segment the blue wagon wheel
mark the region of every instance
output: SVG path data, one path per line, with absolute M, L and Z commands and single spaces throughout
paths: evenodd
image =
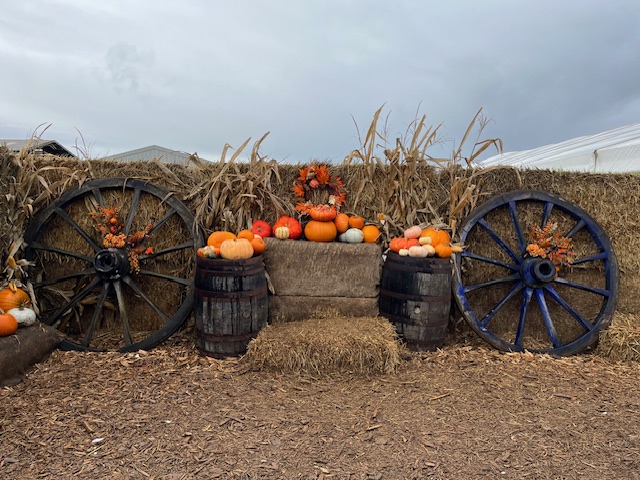
M 195 267 L 195 249 L 203 244 L 202 235 L 194 229 L 194 219 L 190 210 L 174 195 L 162 188 L 141 180 L 121 178 L 107 178 L 84 183 L 81 187 L 65 192 L 61 197 L 38 213 L 25 231 L 26 257 L 36 264 L 30 276 L 38 304 L 40 321 L 56 328 L 64 334 L 62 349 L 87 350 L 116 350 L 125 352 L 151 348 L 172 335 L 190 315 L 194 300 L 193 278 Z M 99 208 L 117 207 L 122 216 L 124 234 L 142 231 L 151 222 L 152 227 L 144 244 L 154 249 L 138 256 L 139 272 L 131 265 L 128 251 L 123 248 L 104 248 L 102 235 L 96 230 L 91 214 Z
M 618 288 L 618 269 L 615 255 L 608 237 L 598 223 L 582 209 L 558 196 L 536 190 L 519 190 L 495 197 L 473 210 L 459 229 L 460 240 L 465 244 L 464 252 L 455 254 L 453 292 L 458 306 L 470 327 L 485 341 L 503 351 L 528 351 L 558 355 L 570 355 L 584 350 L 596 343 L 600 331 L 609 325 L 616 305 Z M 575 257 L 570 265 L 560 266 L 548 258 L 530 255 L 527 250 L 533 225 L 543 228 L 555 226 L 555 232 L 562 237 L 570 238 Z

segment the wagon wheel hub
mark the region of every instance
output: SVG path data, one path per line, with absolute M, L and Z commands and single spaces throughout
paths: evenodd
M 106 280 L 117 280 L 129 272 L 130 267 L 128 257 L 124 250 L 114 248 L 111 248 L 100 251 L 96 255 L 93 262 L 95 269 L 99 276 Z
M 523 281 L 528 287 L 535 288 L 539 288 L 553 281 L 556 275 L 556 267 L 549 259 L 537 257 L 529 257 L 523 261 L 520 267 L 520 273 Z

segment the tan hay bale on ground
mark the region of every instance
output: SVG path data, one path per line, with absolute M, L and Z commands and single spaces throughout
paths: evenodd
M 269 371 L 321 374 L 338 372 L 363 374 L 388 373 L 396 372 L 401 362 L 401 354 L 403 350 L 393 326 L 386 319 L 379 317 L 362 317 L 354 318 L 334 317 L 321 319 L 310 319 L 299 322 L 270 325 L 261 331 L 257 338 L 251 341 L 244 359 L 252 368 Z
M 378 316 L 378 297 L 370 298 L 329 297 L 287 296 L 271 295 L 269 299 L 269 323 L 291 322 L 306 318 L 316 318 L 322 316 L 358 317 L 363 316 L 374 317 Z
M 382 254 L 380 246 L 373 244 L 322 243 L 296 240 L 280 240 L 273 238 L 267 238 L 268 249 L 263 253 L 265 266 L 276 295 L 367 298 L 377 297 L 382 267 Z
M 640 362 L 640 315 L 636 314 L 627 314 L 616 311 L 611 324 L 607 330 L 601 332 L 596 353 L 602 356 L 615 361 L 629 362 Z

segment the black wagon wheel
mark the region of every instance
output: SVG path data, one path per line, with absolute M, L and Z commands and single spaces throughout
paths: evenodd
M 195 251 L 203 242 L 201 233 L 195 230 L 193 214 L 178 198 L 165 189 L 138 179 L 108 178 L 88 182 L 76 189 L 70 190 L 37 214 L 24 233 L 27 244 L 26 258 L 36 263 L 31 278 L 41 321 L 58 329 L 66 336 L 61 348 L 80 350 L 116 350 L 125 352 L 151 348 L 169 337 L 181 326 L 191 313 L 194 299 L 193 281 L 195 266 Z M 131 245 L 120 248 L 104 247 L 105 234 L 96 228 L 97 221 L 91 215 L 100 209 L 118 210 L 120 233 L 128 236 L 147 229 L 149 235 L 140 242 L 145 248 L 135 259 L 131 255 Z
M 597 222 L 582 209 L 556 195 L 534 190 L 519 190 L 495 197 L 473 210 L 460 227 L 459 234 L 466 248 L 454 258 L 453 293 L 458 306 L 470 327 L 485 341 L 502 351 L 528 351 L 560 355 L 570 355 L 584 350 L 596 342 L 600 331 L 609 325 L 616 305 L 618 288 L 618 266 L 609 238 Z M 571 239 L 572 263 L 561 265 L 556 258 L 531 254 L 526 248 L 532 243 L 531 232 L 537 230 L 536 225 L 563 240 Z

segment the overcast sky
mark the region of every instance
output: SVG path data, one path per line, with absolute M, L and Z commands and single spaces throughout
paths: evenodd
M 307 162 L 313 159 L 341 161 L 349 151 L 360 146 L 354 121 L 364 134 L 376 110 L 384 103 L 391 137 L 401 134 L 419 111 L 451 141 L 459 140 L 479 107 L 492 120 L 482 137 L 501 137 L 506 151 L 526 149 L 640 122 L 640 6 L 636 0 L 476 0 L 470 1 L 370 0 L 184 0 L 178 1 L 126 0 L 0 0 L 0 139 L 27 139 L 39 124 L 52 124 L 42 138 L 57 140 L 72 151 L 81 134 L 93 157 L 101 157 L 154 144 L 216 160 L 226 143 L 238 148 L 249 136 L 255 141 L 269 131 L 260 152 L 281 161 Z

